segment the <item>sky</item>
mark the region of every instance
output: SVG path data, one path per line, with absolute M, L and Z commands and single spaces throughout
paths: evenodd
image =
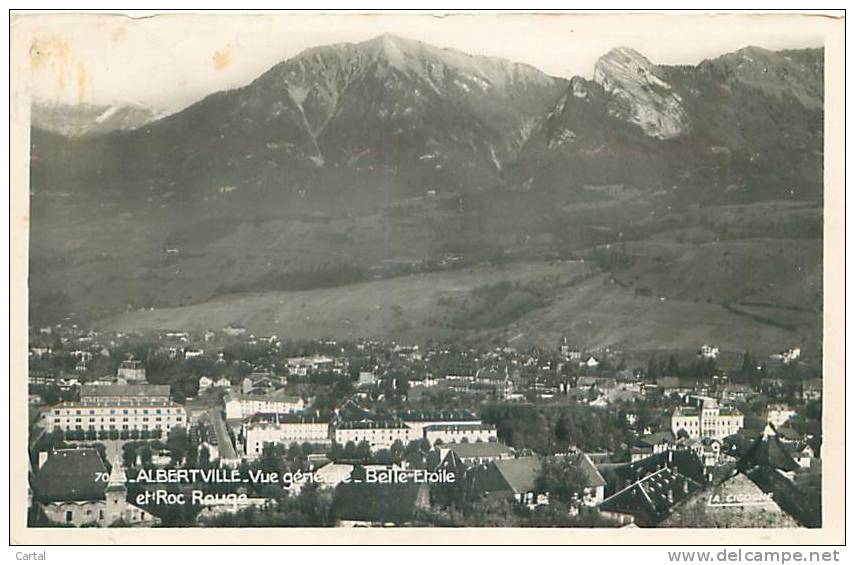
M 692 64 L 750 45 L 774 49 L 822 46 L 822 16 L 770 15 L 557 15 L 497 14 L 432 16 L 412 14 L 332 15 L 265 14 L 176 14 L 134 18 L 120 15 L 31 15 L 12 23 L 24 32 L 14 36 L 28 43 L 30 84 L 34 98 L 45 103 L 138 104 L 164 112 L 174 112 L 214 92 L 244 85 L 274 65 L 312 46 L 367 40 L 384 32 L 478 55 L 497 56 L 534 66 L 551 75 L 569 77 L 576 75 L 590 77 L 597 59 L 614 46 L 631 46 L 658 64 Z

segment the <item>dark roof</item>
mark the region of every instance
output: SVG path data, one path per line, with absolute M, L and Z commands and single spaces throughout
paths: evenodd
M 476 467 L 472 473 L 471 485 L 472 491 L 481 495 L 485 495 L 493 493 L 512 493 L 513 489 L 499 470 L 498 467 L 492 464 L 483 465 Z
M 619 491 L 604 501 L 600 506 L 600 510 L 629 514 L 635 516 L 641 525 L 655 525 L 668 516 L 675 505 L 684 500 L 702 488 L 701 484 L 683 475 L 674 469 L 665 467 L 655 472 Z
M 44 502 L 103 500 L 107 482 L 96 480 L 100 473 L 106 473 L 106 468 L 97 450 L 93 448 L 82 448 L 78 449 L 63 449 L 53 451 L 35 477 L 32 485 L 38 499 Z
M 361 421 L 343 421 L 336 424 L 336 428 L 344 430 L 355 429 L 398 429 L 409 428 L 406 424 L 402 422 L 393 420 L 363 420 Z
M 446 444 L 440 447 L 443 449 L 447 449 L 455 453 L 459 458 L 486 457 L 497 457 L 511 453 L 510 448 L 505 444 L 498 442 L 474 442 L 470 443 L 462 443 Z
M 413 521 L 418 509 L 427 505 L 429 498 L 427 484 L 410 481 L 406 483 L 385 484 L 373 483 L 341 483 L 335 488 L 333 500 L 333 513 L 338 519 L 376 523 L 390 523 L 401 524 Z
M 578 455 L 576 463 L 579 469 L 585 476 L 587 480 L 587 488 L 594 488 L 606 485 L 606 481 L 591 460 L 588 455 L 582 453 Z
M 616 467 L 613 471 L 623 483 L 633 482 L 654 472 L 665 466 L 673 468 L 682 474 L 699 483 L 704 483 L 705 477 L 703 464 L 695 453 L 690 450 L 674 450 L 670 449 L 642 459 L 636 462 Z
M 780 442 L 778 436 L 770 426 L 767 431 L 760 435 L 739 461 L 738 466 L 740 470 L 746 471 L 754 467 L 765 467 L 787 471 L 793 471 L 799 468 L 787 449 Z
M 331 417 L 330 413 L 314 414 L 269 413 L 257 413 L 244 419 L 244 423 L 251 424 L 263 423 L 280 424 L 327 423 L 331 422 Z
M 746 474 L 760 489 L 767 493 L 771 493 L 778 506 L 795 519 L 800 525 L 810 528 L 817 528 L 822 526 L 822 515 L 821 502 L 818 496 L 814 497 L 810 496 L 808 492 L 797 486 L 779 470 L 766 466 L 761 465 L 749 470 Z
M 406 422 L 443 422 L 466 421 L 480 421 L 479 417 L 475 413 L 466 410 L 450 411 L 430 411 L 409 410 L 398 412 L 397 416 L 402 420 Z
M 109 397 L 116 396 L 122 396 L 133 397 L 142 396 L 146 397 L 155 396 L 170 396 L 170 385 L 130 384 L 97 385 L 85 384 L 81 386 L 80 397 L 91 396 L 96 397 L 103 396 Z
M 491 424 L 480 424 L 455 423 L 451 424 L 432 424 L 424 427 L 424 431 L 469 431 L 476 430 L 480 431 L 491 430 L 496 430 L 495 426 Z
M 536 481 L 541 469 L 541 461 L 536 457 L 530 456 L 513 459 L 507 459 L 494 461 L 491 465 L 495 466 L 505 483 L 509 486 L 512 492 L 516 494 L 521 494 L 534 491 Z
M 782 438 L 789 441 L 797 441 L 803 438 L 801 433 L 793 428 L 788 426 L 776 428 L 776 433 Z
M 639 446 L 653 446 L 665 443 L 673 443 L 675 440 L 674 434 L 669 430 L 654 433 L 640 438 L 637 442 Z

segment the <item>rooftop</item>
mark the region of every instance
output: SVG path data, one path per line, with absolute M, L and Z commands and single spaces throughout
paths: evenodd
M 491 431 L 496 429 L 494 425 L 478 423 L 468 424 L 453 423 L 451 424 L 432 424 L 424 427 L 424 431 L 471 431 L 475 430 L 484 431 Z
M 344 421 L 337 424 L 335 428 L 344 430 L 357 429 L 404 429 L 409 427 L 403 422 L 392 420 L 364 420 L 360 421 Z
M 408 410 L 397 413 L 399 418 L 407 422 L 434 422 L 469 421 L 480 421 L 480 418 L 473 412 L 465 410 L 453 411 L 430 411 Z
M 446 449 L 461 458 L 494 457 L 512 454 L 511 449 L 505 444 L 498 442 L 476 442 L 472 443 L 462 443 L 448 444 L 441 447 L 442 449 Z
M 81 386 L 80 396 L 104 397 L 121 396 L 133 397 L 138 396 L 170 396 L 170 385 L 134 384 L 119 384 L 99 385 L 85 384 Z
M 45 502 L 83 501 L 102 500 L 107 483 L 96 479 L 100 473 L 106 473 L 106 468 L 97 450 L 92 448 L 54 450 L 34 478 L 32 485 L 38 499 Z
M 329 414 L 318 414 L 308 415 L 304 414 L 268 413 L 258 413 L 244 419 L 244 423 L 249 425 L 266 424 L 293 424 L 316 423 L 329 423 L 331 419 Z

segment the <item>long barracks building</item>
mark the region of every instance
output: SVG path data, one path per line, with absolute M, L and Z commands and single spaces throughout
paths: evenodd
M 166 385 L 85 385 L 81 388 L 80 401 L 74 402 L 63 402 L 42 413 L 42 425 L 48 429 L 93 431 L 112 430 L 149 430 L 160 429 L 168 431 L 175 426 L 186 426 L 187 416 L 184 407 L 170 400 L 170 387 Z

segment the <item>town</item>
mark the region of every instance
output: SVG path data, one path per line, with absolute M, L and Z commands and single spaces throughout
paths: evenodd
M 721 351 L 713 344 L 700 343 L 694 352 L 634 352 L 582 346 L 571 335 L 548 347 L 519 350 L 504 345 L 489 348 L 441 343 L 405 344 L 376 340 L 290 340 L 257 335 L 237 324 L 202 332 L 168 331 L 142 333 L 103 332 L 67 324 L 31 328 L 29 355 L 29 526 L 34 527 L 72 526 L 131 527 L 427 526 L 600 527 L 821 527 L 822 360 L 802 353 L 797 344 L 782 344 L 779 352 Z

